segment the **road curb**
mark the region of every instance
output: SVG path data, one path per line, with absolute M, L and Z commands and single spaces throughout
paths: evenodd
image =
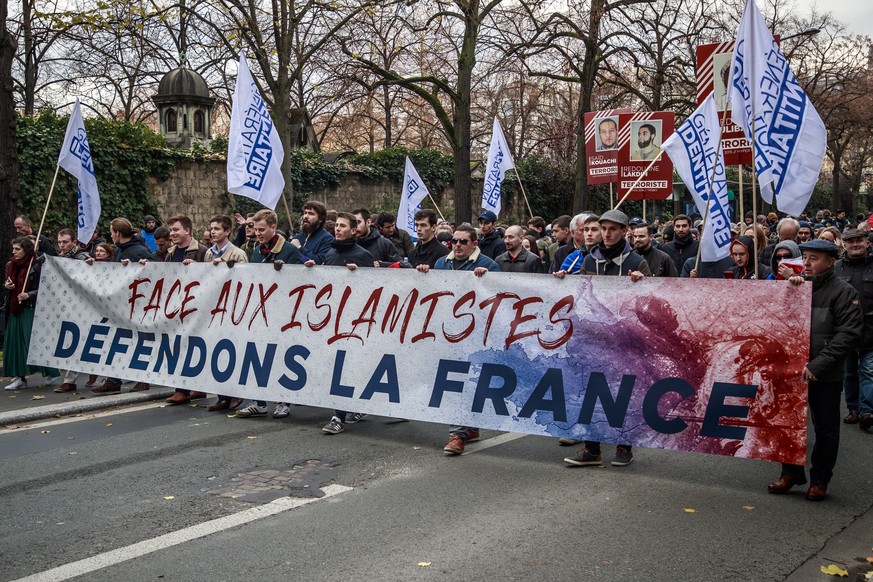
M 153 388 L 148 391 L 118 394 L 90 398 L 57 404 L 29 408 L 0 413 L 0 426 L 6 426 L 46 419 L 73 415 L 88 412 L 167 398 L 176 391 L 172 388 Z

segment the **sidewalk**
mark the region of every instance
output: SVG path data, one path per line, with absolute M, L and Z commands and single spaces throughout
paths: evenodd
M 77 391 L 59 394 L 53 391 L 60 383 L 60 379 L 56 379 L 54 384 L 49 384 L 45 378 L 37 374 L 27 377 L 28 387 L 14 391 L 2 391 L 0 398 L 0 428 L 13 426 L 17 424 L 50 418 L 54 418 L 167 398 L 174 393 L 174 389 L 162 386 L 153 386 L 147 391 L 131 393 L 126 392 L 133 386 L 133 382 L 122 385 L 122 393 L 102 395 L 92 393 L 88 387 L 84 387 L 87 375 L 79 379 Z M 11 377 L 0 380 L 4 386 L 11 382 Z

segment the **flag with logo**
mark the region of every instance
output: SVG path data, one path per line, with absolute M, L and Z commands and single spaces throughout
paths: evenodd
M 244 52 L 240 58 L 232 109 L 228 148 L 227 174 L 228 192 L 254 199 L 270 209 L 275 209 L 285 186 L 285 181 L 281 171 L 281 165 L 284 158 L 284 151 L 277 131 L 252 76 Z
M 77 240 L 84 244 L 90 242 L 93 233 L 96 229 L 101 212 L 101 204 L 89 145 L 83 120 L 79 99 L 77 98 L 69 120 L 58 161 L 58 165 L 76 178 L 78 183 Z
M 768 203 L 774 203 L 778 209 L 791 215 L 798 216 L 804 211 L 819 177 L 826 149 L 827 136 L 824 124 L 794 75 L 753 0 L 747 0 L 737 37 L 731 68 L 731 78 L 729 84 L 729 97 L 732 104 L 732 118 L 753 144 L 755 167 L 759 180 L 763 199 Z
M 515 168 L 511 153 L 498 119 L 494 117 L 492 137 L 485 169 L 485 178 L 482 196 L 482 210 L 490 210 L 499 216 L 501 208 L 501 185 L 507 170 Z
M 728 256 L 731 242 L 731 226 L 724 160 L 720 145 L 721 129 L 714 97 L 711 93 L 697 109 L 661 146 L 673 161 L 675 169 L 691 193 L 697 206 L 706 217 L 701 244 L 701 260 L 707 262 L 717 261 Z
M 421 203 L 429 194 L 428 190 L 409 157 L 407 156 L 405 160 L 405 169 L 403 181 L 403 186 L 397 218 L 397 226 L 408 232 L 411 236 L 413 240 L 417 240 L 417 232 L 415 226 L 415 215 L 417 211 L 422 209 Z

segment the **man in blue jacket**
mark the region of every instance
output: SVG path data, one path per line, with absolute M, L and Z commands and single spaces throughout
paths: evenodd
M 452 252 L 446 256 L 437 260 L 434 270 L 455 270 L 472 271 L 474 275 L 480 277 L 489 271 L 499 272 L 500 268 L 494 261 L 480 252 L 476 231 L 470 226 L 463 225 L 456 228 L 452 240 Z M 478 440 L 480 436 L 478 428 L 459 426 L 451 426 L 450 431 L 450 439 L 443 449 L 446 455 L 454 456 L 463 453 L 466 443 Z M 415 269 L 426 274 L 430 269 L 428 264 L 420 264 Z
M 330 244 L 335 238 L 323 228 L 327 215 L 326 207 L 321 202 L 310 200 L 303 205 L 302 209 L 303 215 L 301 219 L 301 231 L 290 241 L 306 258 L 314 260 L 316 264 L 324 264 L 327 253 L 331 248 Z

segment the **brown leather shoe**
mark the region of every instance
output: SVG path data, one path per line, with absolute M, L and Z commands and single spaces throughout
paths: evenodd
M 459 455 L 463 453 L 465 448 L 465 442 L 463 438 L 459 435 L 452 435 L 443 450 L 446 455 Z
M 866 413 L 860 417 L 860 421 L 859 425 L 862 430 L 869 430 L 873 425 L 873 414 L 869 413 Z
M 810 501 L 821 501 L 825 499 L 827 495 L 827 486 L 823 484 L 817 483 L 812 483 L 808 489 L 805 498 Z
M 128 391 L 132 393 L 137 392 L 146 391 L 150 389 L 150 384 L 145 382 L 138 382 Z
M 120 393 L 121 391 L 121 385 L 115 383 L 108 379 L 100 386 L 91 388 L 90 391 L 97 394 Z
M 206 408 L 209 411 L 215 411 L 228 410 L 230 407 L 230 400 L 220 400 Z
M 796 479 L 790 475 L 781 475 L 779 479 L 773 482 L 768 485 L 768 493 L 778 494 L 787 493 L 790 489 L 796 485 L 802 485 L 806 483 L 806 479 L 804 477 L 802 480 Z
M 77 387 L 75 383 L 63 383 L 53 390 L 56 393 L 66 393 L 76 391 Z
M 229 402 L 228 410 L 235 410 L 245 402 L 245 399 L 239 398 L 231 398 Z
M 88 379 L 86 383 L 86 386 L 92 386 L 97 383 L 98 376 L 94 374 L 88 375 Z
M 207 397 L 207 393 L 198 391 L 191 391 L 189 397 L 190 400 L 200 399 L 205 398 Z
M 843 420 L 844 424 L 858 424 L 860 420 L 859 412 L 856 410 L 850 410 Z
M 174 395 L 166 399 L 165 402 L 172 405 L 176 405 L 185 404 L 190 402 L 190 396 L 182 392 L 176 391 Z

